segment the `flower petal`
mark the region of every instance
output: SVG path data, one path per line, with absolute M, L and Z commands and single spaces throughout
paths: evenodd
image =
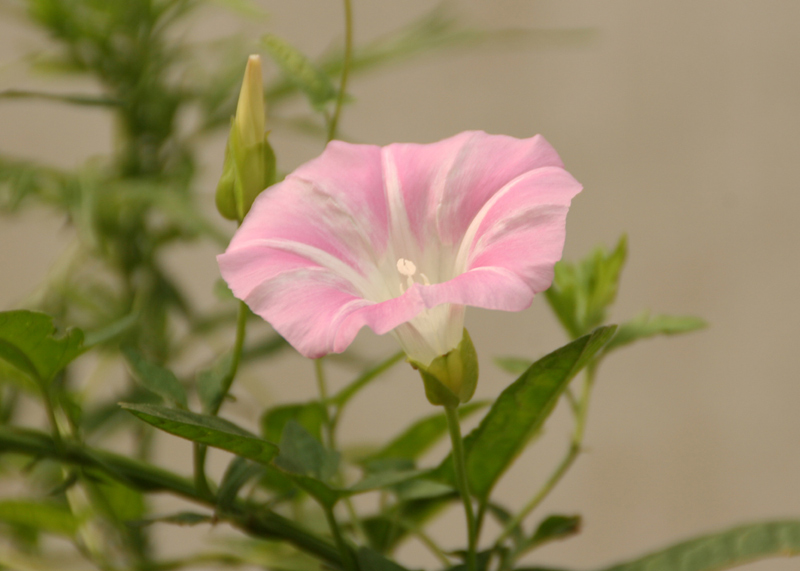
M 503 135 L 490 135 L 481 131 L 463 132 L 450 138 L 428 145 L 410 144 L 394 144 L 384 148 L 384 161 L 387 153 L 394 164 L 402 191 L 412 230 L 419 243 L 423 245 L 436 237 L 445 245 L 458 245 L 471 221 L 490 198 L 508 183 L 525 172 L 546 166 L 564 167 L 559 156 L 546 140 L 539 135 L 526 139 L 518 139 Z
M 363 275 L 370 272 L 387 243 L 388 231 L 386 203 L 382 191 L 380 147 L 367 145 L 351 145 L 335 141 L 328 145 L 322 155 L 299 168 L 282 182 L 261 193 L 228 248 L 229 252 L 255 241 L 276 239 L 294 241 L 319 249 L 344 262 Z

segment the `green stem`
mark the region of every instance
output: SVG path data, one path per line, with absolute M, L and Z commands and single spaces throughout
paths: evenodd
M 349 72 L 351 65 L 353 37 L 353 24 L 351 0 L 344 0 L 345 24 L 345 36 L 344 55 L 342 72 L 337 100 L 333 116 L 329 124 L 328 137 L 328 141 L 333 140 L 336 136 L 338 123 L 340 116 L 346 93 L 346 89 Z
M 585 431 L 589 402 L 595 374 L 595 366 L 590 363 L 585 376 L 581 395 L 579 401 L 571 400 L 575 413 L 576 424 L 569 447 L 566 454 L 554 471 L 541 488 L 525 506 L 508 522 L 495 542 L 497 548 L 530 513 L 536 509 L 562 479 L 581 452 Z M 519 556 L 524 552 L 516 552 L 513 556 Z
M 145 493 L 167 492 L 213 509 L 218 510 L 216 495 L 201 492 L 188 480 L 163 469 L 116 454 L 65 442 L 60 447 L 46 434 L 35 430 L 0 427 L 0 452 L 24 454 L 35 458 L 48 458 L 65 463 L 101 471 L 122 484 Z M 274 512 L 264 510 L 259 506 L 238 500 L 229 510 L 216 512 L 219 518 L 255 537 L 284 540 L 305 552 L 338 567 L 342 567 L 342 559 L 336 548 L 329 543 Z
M 247 305 L 241 300 L 238 307 L 236 333 L 232 356 L 230 369 L 222 380 L 220 392 L 213 404 L 208 413 L 216 417 L 229 391 L 238 371 L 244 344 L 248 311 Z M 205 473 L 205 465 L 207 450 L 205 445 L 194 443 L 193 448 L 194 485 L 204 494 L 210 494 L 210 490 Z
M 219 396 L 213 404 L 210 414 L 217 415 L 226 397 L 237 374 L 242 354 L 246 331 L 246 324 L 249 310 L 244 301 L 240 301 L 237 315 L 236 336 L 233 351 L 230 370 L 223 380 Z
M 352 551 L 345 541 L 338 523 L 336 519 L 333 506 L 329 505 L 323 505 L 323 507 L 329 527 L 339 551 L 341 558 L 344 563 L 344 568 L 350 571 L 359 571 Z
M 473 510 L 466 469 L 465 454 L 457 410 L 456 406 L 444 406 L 448 422 L 448 426 L 452 443 L 454 466 L 457 486 L 462 497 L 467 521 L 468 541 L 468 548 L 467 567 L 468 571 L 477 571 L 476 553 L 477 543 L 477 535 L 476 522 Z

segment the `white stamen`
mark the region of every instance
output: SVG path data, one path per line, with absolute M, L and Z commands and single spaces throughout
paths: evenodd
M 424 285 L 431 285 L 429 278 L 423 273 L 420 273 L 420 277 L 423 279 Z
M 416 272 L 416 268 L 415 264 L 411 261 L 403 258 L 399 258 L 397 262 L 397 268 L 399 273 L 405 276 L 412 277 Z
M 416 265 L 411 261 L 400 257 L 397 262 L 397 269 L 400 274 L 406 276 L 407 285 L 405 288 L 402 282 L 400 284 L 401 295 L 405 293 L 406 287 L 410 288 L 414 283 L 413 277 L 416 272 Z

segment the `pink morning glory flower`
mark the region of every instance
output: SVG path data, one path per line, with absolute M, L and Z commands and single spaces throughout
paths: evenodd
M 535 294 L 548 289 L 564 245 L 566 216 L 571 200 L 582 187 L 565 169 L 557 153 L 540 135 L 525 140 L 479 132 L 466 132 L 432 144 L 393 144 L 383 147 L 331 141 L 321 156 L 305 164 L 258 197 L 224 254 L 217 257 L 222 274 L 236 296 L 267 321 L 304 356 L 314 358 L 346 350 L 362 327 L 369 326 L 376 334 L 392 333 L 412 361 L 425 365 L 455 348 L 462 341 L 465 305 L 515 312 L 529 307 Z

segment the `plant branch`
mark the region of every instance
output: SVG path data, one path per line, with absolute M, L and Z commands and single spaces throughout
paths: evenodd
M 476 553 L 477 535 L 476 522 L 473 510 L 466 469 L 465 454 L 457 410 L 455 406 L 444 406 L 452 443 L 454 465 L 457 485 L 463 501 L 467 522 L 468 542 L 467 571 L 477 571 Z
M 353 21 L 351 0 L 344 0 L 345 24 L 345 34 L 344 57 L 341 77 L 338 95 L 334 112 L 329 124 L 328 137 L 328 141 L 333 140 L 336 136 L 339 119 L 346 94 L 346 90 L 352 57 L 353 31 Z

